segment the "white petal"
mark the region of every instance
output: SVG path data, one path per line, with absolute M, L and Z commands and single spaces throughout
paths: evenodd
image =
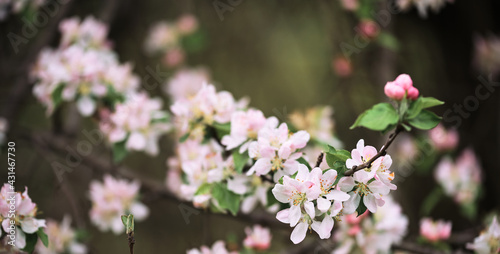
M 301 211 L 300 206 L 296 205 L 292 205 L 289 211 L 290 215 L 289 213 L 290 224 L 292 227 L 296 225 L 299 221 L 302 215 Z
M 16 237 L 15 244 L 18 249 L 24 249 L 22 248 L 26 247 L 26 240 L 25 233 L 19 228 L 17 228 L 16 231 Z
M 350 214 L 354 213 L 359 205 L 360 200 L 360 196 L 353 192 L 352 192 L 348 194 L 351 196 L 349 200 L 348 200 L 343 203 L 344 209 L 344 214 Z
M 280 222 L 287 223 L 287 224 L 290 223 L 289 214 L 289 210 L 291 209 L 285 209 L 280 211 L 279 211 L 276 216 L 276 217 Z
M 296 226 L 292 232 L 290 239 L 295 244 L 297 244 L 303 241 L 306 235 L 308 227 L 308 224 L 301 222 Z
M 375 198 L 373 195 L 367 195 L 363 197 L 363 202 L 364 204 L 370 212 L 375 213 L 377 210 L 377 206 Z
M 304 203 L 304 207 L 307 214 L 312 218 L 316 217 L 315 216 L 315 211 L 314 204 L 312 202 L 308 201 Z
M 317 204 L 318 210 L 322 211 L 320 212 L 324 212 L 328 211 L 329 208 L 330 210 L 331 203 L 330 201 L 324 198 L 318 198 L 317 200 Z
M 130 208 L 130 212 L 134 215 L 134 219 L 138 220 L 139 221 L 145 219 L 149 214 L 149 210 L 147 206 L 139 202 L 136 202 L 132 204 Z
M 349 195 L 346 193 L 342 191 L 336 190 L 331 190 L 330 193 L 329 193 L 326 195 L 327 199 L 332 200 L 332 199 L 338 201 L 345 201 L 349 199 Z
M 96 105 L 94 101 L 94 100 L 87 96 L 86 96 L 79 98 L 77 102 L 77 107 L 80 113 L 84 116 L 90 116 L 95 111 Z
M 334 222 L 333 218 L 329 216 L 325 216 L 325 217 L 321 223 L 315 221 L 312 225 L 311 224 L 313 230 L 317 232 L 321 239 L 326 239 L 330 238 L 332 229 L 333 229 L 334 223 Z

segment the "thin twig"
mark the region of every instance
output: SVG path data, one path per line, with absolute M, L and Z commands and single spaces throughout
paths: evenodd
M 403 131 L 403 127 L 399 125 L 398 125 L 393 133 L 391 134 L 386 142 L 381 149 L 376 155 L 366 162 L 362 164 L 353 166 L 352 168 L 346 171 L 344 175 L 347 176 L 353 175 L 356 172 L 365 168 L 369 168 L 374 161 L 380 157 L 385 155 L 388 148 L 392 143 L 398 134 L 402 131 Z
M 130 253 L 130 254 L 134 254 L 134 246 L 135 242 L 134 233 L 133 231 L 129 233 L 128 232 L 127 237 L 128 242 Z
M 324 153 L 322 152 L 321 152 L 317 159 L 315 166 L 315 167 L 319 167 L 320 166 L 322 162 L 324 157 Z

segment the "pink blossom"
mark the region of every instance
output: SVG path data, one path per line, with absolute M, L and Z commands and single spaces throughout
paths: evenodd
M 172 68 L 180 65 L 184 62 L 185 58 L 185 54 L 183 50 L 179 48 L 174 48 L 167 51 L 163 59 L 164 64 L 168 67 Z
M 342 5 L 344 9 L 351 11 L 355 11 L 359 7 L 359 3 L 358 0 L 340 0 Z
M 408 74 L 400 74 L 395 80 L 391 82 L 387 82 L 384 88 L 384 93 L 390 98 L 399 101 L 403 99 L 406 93 L 407 98 L 412 100 L 416 100 L 419 95 L 419 91 L 413 86 L 413 82 L 411 78 Z
M 353 70 L 353 69 L 352 65 L 350 61 L 344 57 L 336 57 L 332 62 L 332 67 L 334 71 L 338 76 L 343 77 L 347 77 L 351 75 Z
M 245 228 L 246 237 L 243 242 L 243 243 L 246 248 L 258 250 L 267 250 L 270 246 L 272 237 L 269 229 L 267 228 L 262 227 L 259 225 L 254 225 L 253 229 L 249 228 L 250 227 Z
M 370 39 L 373 39 L 377 37 L 380 31 L 380 29 L 378 25 L 374 21 L 369 19 L 364 19 L 366 20 L 363 20 L 359 23 L 358 28 L 360 32 L 361 35 Z
M 177 27 L 180 33 L 186 35 L 190 34 L 197 30 L 198 26 L 198 22 L 195 16 L 191 14 L 184 14 L 186 15 L 182 15 L 177 21 Z
M 446 130 L 442 124 L 439 124 L 439 125 L 429 131 L 429 137 L 433 145 L 437 150 L 441 151 L 445 151 L 455 149 L 458 144 L 459 140 L 459 136 L 457 131 L 454 129 Z
M 260 110 L 250 109 L 246 111 L 237 111 L 232 114 L 231 119 L 231 129 L 230 134 L 223 137 L 221 142 L 225 145 L 227 150 L 231 150 L 241 145 L 240 150 L 240 154 L 247 150 L 249 144 L 248 140 L 253 140 L 257 139 L 257 135 L 259 131 L 266 123 L 266 119 L 263 113 Z
M 47 247 L 44 246 L 41 241 L 38 241 L 36 248 L 36 252 L 40 254 L 72 253 L 73 254 L 87 254 L 87 247 L 82 244 L 77 242 L 76 237 L 76 233 L 72 227 L 71 229 L 71 219 L 69 216 L 65 216 L 60 224 L 53 220 L 48 220 L 47 225 L 45 231 L 48 237 L 49 241 L 49 246 Z
M 452 226 L 451 222 L 447 222 L 440 220 L 434 222 L 429 218 L 423 218 L 420 222 L 420 232 L 421 236 L 422 236 L 429 241 L 434 242 L 448 239 L 451 233 L 451 230 Z

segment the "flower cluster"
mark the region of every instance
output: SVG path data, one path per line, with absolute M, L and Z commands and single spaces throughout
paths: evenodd
M 0 229 L 0 237 L 4 234 L 14 234 L 10 232 L 15 232 L 15 247 L 19 249 L 22 249 L 26 247 L 26 234 L 34 234 L 41 228 L 45 228 L 45 220 L 41 219 L 36 219 L 35 217 L 37 213 L 37 206 L 28 195 L 28 190 L 26 186 L 24 193 L 14 191 L 13 186 L 9 184 L 4 184 L 0 191 L 0 219 L 3 232 Z M 11 217 L 13 213 L 16 217 Z
M 426 240 L 430 242 L 433 242 L 445 240 L 449 238 L 451 233 L 452 227 L 452 223 L 450 222 L 446 222 L 441 220 L 435 221 L 429 218 L 423 218 L 420 222 L 420 235 Z
M 259 225 L 254 225 L 253 228 L 248 227 L 245 229 L 246 237 L 243 242 L 244 247 L 248 250 L 263 251 L 268 250 L 271 244 L 272 234 L 271 236 L 270 230 Z M 216 241 L 211 248 L 207 246 L 203 246 L 199 249 L 191 249 L 187 251 L 187 254 L 226 254 L 249 253 L 246 251 L 239 252 L 237 251 L 228 251 L 225 246 L 226 245 L 224 241 Z
M 196 32 L 198 28 L 198 21 L 192 14 L 185 14 L 179 18 L 176 22 L 172 23 L 162 21 L 152 26 L 146 39 L 145 45 L 145 49 L 147 52 L 152 54 L 157 53 L 163 53 L 164 55 L 163 60 L 167 67 L 174 67 L 180 64 L 184 61 L 185 55 L 182 43 L 183 38 Z
M 296 244 L 301 242 L 305 237 L 308 229 L 311 228 L 318 233 L 321 239 L 326 239 L 330 237 L 334 222 L 333 217 L 337 216 L 342 209 L 342 201 L 349 200 L 349 195 L 339 190 L 335 189 L 334 183 L 337 177 L 337 171 L 333 170 L 329 170 L 324 173 L 320 168 L 315 168 L 310 171 L 304 164 L 298 164 L 295 179 L 285 174 L 282 184 L 276 184 L 272 191 L 276 199 L 283 203 L 288 203 L 291 207 L 280 211 L 277 215 L 277 219 L 284 223 L 290 224 L 291 227 L 295 227 L 291 235 L 292 242 Z
M 71 220 L 69 216 L 65 216 L 60 224 L 59 222 L 52 220 L 47 220 L 46 228 L 46 232 L 48 236 L 50 246 L 46 247 L 39 241 L 36 246 L 36 252 L 40 254 L 60 254 L 64 253 L 79 254 L 87 254 L 87 247 L 82 244 L 77 242 L 76 238 L 76 233 L 72 227 L 71 229 Z
M 494 217 L 488 229 L 482 232 L 479 236 L 475 238 L 473 243 L 468 243 L 467 248 L 473 251 L 478 254 L 483 254 L 500 253 L 500 225 L 498 222 L 496 217 Z
M 361 213 L 367 209 L 374 213 L 378 207 L 384 205 L 384 197 L 389 194 L 390 190 L 395 190 L 396 186 L 390 182 L 395 178 L 393 173 L 389 171 L 392 161 L 389 155 L 378 157 L 369 168 L 355 172 L 352 176 L 344 177 L 337 179 L 337 171 L 333 169 L 323 171 L 318 167 L 309 171 L 305 165 L 297 164 L 295 170 L 290 170 L 290 175 L 283 175 L 282 183 L 276 184 L 272 191 L 276 199 L 282 203 L 288 203 L 291 207 L 280 211 L 277 215 L 277 219 L 294 227 L 291 237 L 292 242 L 299 243 L 305 238 L 307 230 L 311 227 L 323 239 L 329 238 L 334 224 L 334 219 L 341 210 L 345 214 Z M 347 168 L 363 164 L 377 154 L 376 148 L 369 146 L 364 147 L 364 140 L 359 140 L 357 148 L 352 151 L 352 157 L 346 160 Z
M 106 231 L 110 230 L 116 234 L 122 233 L 125 229 L 121 219 L 121 215 L 126 214 L 133 214 L 136 221 L 144 220 L 149 215 L 149 209 L 143 204 L 138 201 L 138 194 L 140 185 L 137 181 L 129 182 L 125 180 L 116 179 L 109 175 L 105 175 L 102 183 L 98 181 L 92 181 L 90 184 L 90 198 L 92 202 L 92 207 L 90 213 L 90 218 L 93 224 L 98 227 L 101 231 Z
M 246 104 L 237 102 L 232 95 L 232 94 L 226 91 L 217 92 L 213 85 L 203 84 L 203 85 L 196 95 L 190 98 L 182 98 L 178 100 L 171 106 L 171 110 L 176 117 L 175 122 L 178 126 L 179 134 L 184 135 L 189 132 L 191 137 L 195 139 L 200 139 L 203 137 L 205 128 L 208 125 L 212 125 L 215 123 L 228 123 L 231 119 L 232 113 L 238 109 L 243 108 Z
M 440 124 L 433 129 L 429 131 L 429 137 L 432 144 L 438 151 L 447 151 L 455 149 L 458 144 L 459 140 L 459 136 L 457 131 L 454 129 L 446 130 L 442 124 Z
M 259 176 L 268 174 L 272 171 L 274 181 L 278 182 L 282 176 L 288 175 L 292 175 L 297 171 L 299 163 L 297 160 L 303 155 L 298 150 L 305 147 L 311 136 L 305 131 L 301 131 L 291 134 L 286 123 L 279 124 L 277 119 L 273 117 L 268 119 L 265 125 L 258 132 L 257 137 L 257 141 L 253 141 L 249 144 L 248 151 L 250 158 L 257 160 L 247 173 L 247 175 L 255 174 Z
M 37 80 L 33 90 L 34 94 L 43 105 L 47 107 L 47 112 L 49 116 L 62 101 L 75 101 L 79 111 L 83 116 L 88 116 L 94 113 L 99 103 L 106 104 L 113 104 L 123 98 L 125 94 L 134 92 L 139 87 L 139 78 L 132 73 L 132 66 L 128 64 L 120 64 L 117 55 L 109 49 L 106 39 L 107 31 L 106 25 L 96 20 L 92 17 L 88 17 L 80 23 L 78 18 L 73 18 L 62 21 L 59 28 L 62 34 L 60 45 L 56 50 L 44 49 L 40 55 L 32 74 Z
M 428 9 L 432 9 L 431 10 L 436 13 L 447 3 L 452 3 L 455 1 L 453 0 L 397 0 L 396 5 L 402 10 L 406 10 L 410 9 L 413 4 L 418 10 L 421 17 L 427 17 L 427 13 Z
M 385 93 L 388 97 L 397 101 L 401 101 L 405 97 L 415 101 L 419 97 L 419 93 L 418 89 L 413 86 L 413 82 L 410 76 L 406 74 L 401 74 L 393 81 L 387 82 L 384 88 Z
M 341 244 L 331 254 L 363 253 L 371 254 L 380 253 L 390 253 L 390 249 L 392 245 L 400 242 L 405 235 L 409 222 L 407 217 L 403 214 L 400 206 L 388 196 L 384 206 L 380 208 L 377 212 L 370 216 L 368 211 L 360 216 L 353 215 L 344 215 L 343 222 L 335 233 L 333 238 L 335 242 Z
M 455 163 L 448 157 L 443 158 L 437 166 L 435 173 L 435 178 L 442 187 L 446 195 L 453 197 L 456 202 L 463 205 L 473 204 L 477 198 L 479 192 L 481 181 L 481 168 L 474 153 L 471 149 L 465 149 L 457 159 Z
M 32 9 L 36 10 L 37 9 L 46 3 L 46 0 L 4 0 L 0 1 L 0 21 L 4 20 L 9 16 L 10 12 L 15 13 L 19 13 L 27 9 Z
M 129 95 L 124 103 L 116 104 L 115 111 L 107 116 L 101 115 L 100 130 L 107 136 L 108 140 L 111 144 L 123 144 L 127 150 L 144 151 L 151 155 L 157 155 L 159 151 L 158 144 L 158 140 L 160 136 L 170 130 L 169 116 L 166 112 L 161 110 L 162 106 L 162 101 L 157 98 L 151 98 L 144 92 Z

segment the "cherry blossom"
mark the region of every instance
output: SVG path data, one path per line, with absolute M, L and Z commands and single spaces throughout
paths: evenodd
M 452 3 L 455 1 L 453 0 L 397 0 L 396 5 L 402 10 L 408 10 L 413 4 L 417 9 L 421 17 L 426 18 L 428 14 L 428 9 L 432 9 L 431 10 L 436 13 L 447 3 Z
M 47 247 L 44 246 L 40 240 L 36 246 L 36 252 L 40 254 L 57 254 L 61 253 L 82 254 L 87 254 L 87 247 L 84 245 L 76 241 L 76 234 L 75 230 L 71 226 L 71 219 L 69 216 L 65 216 L 60 224 L 59 222 L 52 220 L 47 220 L 46 231 L 49 241 L 49 246 Z
M 125 180 L 116 179 L 109 175 L 105 175 L 102 183 L 94 180 L 90 184 L 90 198 L 92 202 L 92 207 L 90 213 L 91 222 L 102 231 L 106 231 L 111 230 L 113 233 L 118 234 L 124 232 L 125 228 L 121 220 L 121 215 L 126 214 L 133 214 L 136 221 L 143 221 L 149 214 L 149 210 L 145 205 L 138 201 L 138 197 L 140 185 L 138 181 L 129 182 Z
M 4 184 L 0 191 L 0 213 L 1 225 L 4 233 L 10 232 L 12 228 L 16 227 L 16 236 L 15 247 L 22 250 L 26 245 L 26 234 L 32 234 L 36 232 L 41 228 L 46 228 L 46 223 L 44 219 L 35 219 L 38 209 L 36 204 L 32 202 L 31 198 L 28 195 L 28 188 L 26 187 L 24 192 L 15 192 L 10 184 Z M 11 210 L 14 210 L 15 217 L 13 220 L 9 215 L 11 214 Z M 11 209 L 11 204 L 15 204 L 15 209 Z M 0 236 L 3 234 L 1 229 L 0 231 Z
M 431 242 L 437 242 L 435 241 L 445 240 L 449 238 L 451 233 L 452 226 L 451 222 L 447 222 L 442 220 L 434 221 L 432 219 L 428 218 L 423 218 L 420 222 L 420 235 L 424 237 L 427 240 Z
M 497 217 L 494 217 L 490 225 L 487 230 L 483 231 L 479 236 L 475 238 L 473 243 L 468 243 L 467 248 L 474 251 L 476 253 L 481 254 L 500 253 L 500 225 L 497 220 Z
M 202 87 L 204 83 L 207 83 L 210 79 L 208 71 L 204 69 L 200 68 L 198 69 L 181 69 L 175 72 L 173 76 L 168 80 L 164 86 L 164 91 L 171 97 L 173 101 L 184 99 L 188 99 L 194 97 L 199 91 Z

